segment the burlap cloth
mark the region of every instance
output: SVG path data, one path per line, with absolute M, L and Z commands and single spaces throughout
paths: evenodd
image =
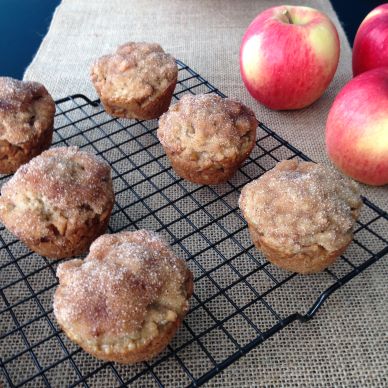
M 64 0 L 56 11 L 49 31 L 32 63 L 26 71 L 25 79 L 43 82 L 56 99 L 79 92 L 94 98 L 96 94 L 89 80 L 89 70 L 91 63 L 96 57 L 112 51 L 117 45 L 130 40 L 159 42 L 166 50 L 193 68 L 227 95 L 239 99 L 254 109 L 259 119 L 316 161 L 328 163 L 324 149 L 324 131 L 327 114 L 333 99 L 340 89 L 351 77 L 351 49 L 338 19 L 330 3 L 324 0 L 291 1 L 295 4 L 310 5 L 327 13 L 337 26 L 341 42 L 341 57 L 336 75 L 324 96 L 312 106 L 297 112 L 273 112 L 256 103 L 248 94 L 240 78 L 238 60 L 239 46 L 244 30 L 257 13 L 270 6 L 279 5 L 284 1 L 216 1 L 174 0 L 162 1 L 140 0 L 133 1 L 117 0 Z M 313 321 L 304 325 L 295 323 L 264 343 L 212 380 L 208 385 L 237 386 L 388 386 L 388 309 L 386 305 L 388 271 L 386 259 L 383 259 L 332 296 Z M 373 188 L 363 186 L 363 193 L 383 209 L 388 209 L 388 188 Z M 388 230 L 385 224 L 380 232 L 388 236 Z M 170 373 L 173 382 L 176 377 L 173 369 Z M 96 385 L 105 385 L 103 379 Z

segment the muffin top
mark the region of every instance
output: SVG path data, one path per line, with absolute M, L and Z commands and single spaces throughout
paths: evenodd
M 125 232 L 101 236 L 91 245 L 89 253 L 85 260 L 73 260 L 59 265 L 57 271 L 59 286 L 54 297 L 54 312 L 61 326 L 68 329 L 78 338 L 99 338 L 104 344 L 109 345 L 122 340 L 127 350 L 135 342 L 144 343 L 157 335 L 161 327 L 183 316 L 188 311 L 188 300 L 192 292 L 191 274 L 183 260 L 176 257 L 167 244 L 158 234 L 144 230 L 133 232 Z
M 37 243 L 43 236 L 54 235 L 58 237 L 76 231 L 78 226 L 91 221 L 96 222 L 100 219 L 105 219 L 110 212 L 113 205 L 114 196 L 110 170 L 110 166 L 94 155 L 81 151 L 76 147 L 63 147 L 51 149 L 34 158 L 26 164 L 20 167 L 11 179 L 2 186 L 0 201 L 0 219 L 15 235 L 22 239 Z
M 357 183 L 339 173 L 334 169 L 310 162 L 299 162 L 295 160 L 287 160 L 279 163 L 271 170 L 267 172 L 257 179 L 247 184 L 243 189 L 239 200 L 239 204 L 245 218 L 270 244 L 292 252 L 298 252 L 302 247 L 317 244 L 331 252 L 340 248 L 351 239 L 352 229 L 362 204 Z
M 176 82 L 178 70 L 175 60 L 171 55 L 165 53 L 159 44 L 142 42 L 138 43 L 130 42 L 118 47 L 116 53 L 103 56 L 96 61 L 92 67 L 91 73 L 91 77 L 101 97 L 109 98 L 119 101 L 135 100 L 140 104 L 144 104 L 157 94 L 161 94 L 170 86 L 172 82 Z
M 111 171 L 110 166 L 101 159 L 92 154 L 82 151 L 76 146 L 54 148 L 46 151 L 34 158 L 28 163 L 20 167 L 11 179 L 3 185 L 1 191 L 2 199 L 7 198 L 17 206 L 19 200 L 26 206 L 34 206 L 30 203 L 33 199 L 43 201 L 46 206 L 50 205 L 62 210 L 89 205 L 97 213 L 102 213 L 108 198 L 112 196 Z
M 21 81 L 7 77 L 0 77 L 0 140 L 4 140 L 12 144 L 21 144 L 29 141 L 36 136 L 38 136 L 48 128 L 52 128 L 55 109 L 55 103 L 43 85 L 37 82 Z
M 190 160 L 204 166 L 216 162 L 239 159 L 241 155 L 249 152 L 255 139 L 257 122 L 254 114 L 250 109 L 239 102 L 231 99 L 224 99 L 217 95 L 211 94 L 204 94 L 200 95 L 184 95 L 179 102 L 173 105 L 159 120 L 158 137 L 163 146 L 171 153 L 185 159 Z

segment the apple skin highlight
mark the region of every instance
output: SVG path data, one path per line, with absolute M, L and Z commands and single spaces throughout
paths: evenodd
M 277 110 L 301 109 L 313 103 L 323 94 L 334 76 L 338 64 L 340 47 L 338 35 L 335 27 L 328 17 L 319 11 L 308 7 L 288 6 L 281 6 L 268 9 L 257 16 L 249 26 L 243 38 L 240 50 L 240 69 L 243 82 L 252 96 L 267 107 Z
M 359 27 L 354 42 L 352 59 L 353 75 L 356 76 L 371 69 L 381 67 L 388 66 L 388 4 L 384 4 L 377 7 L 367 15 Z
M 352 80 L 343 88 L 336 98 L 329 113 L 326 128 L 326 145 L 328 156 L 336 166 L 346 174 L 359 181 L 371 185 L 381 185 L 388 184 L 388 68 L 378 68 L 363 73 Z

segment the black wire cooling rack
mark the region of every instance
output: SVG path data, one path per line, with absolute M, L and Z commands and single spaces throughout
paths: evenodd
M 244 185 L 274 166 L 279 160 L 289 158 L 309 159 L 263 124 L 259 124 L 257 144 L 250 158 L 228 183 L 216 186 L 198 186 L 182 180 L 174 174 L 156 137 L 157 121 L 132 121 L 113 118 L 106 114 L 98 101 L 91 101 L 82 94 L 58 100 L 53 146 L 75 145 L 101 156 L 111 165 L 116 196 L 116 201 L 109 227 L 110 232 L 146 228 L 160 231 L 188 263 L 195 276 L 195 288 L 190 311 L 174 339 L 165 351 L 152 361 L 130 366 L 98 361 L 70 342 L 57 326 L 52 309 L 52 296 L 57 283 L 55 270 L 58 263 L 32 253 L 1 226 L 0 231 L 0 355 L 0 364 L 5 382 L 11 386 L 127 386 L 199 386 L 268 338 L 295 320 L 306 321 L 312 318 L 330 294 L 382 257 L 388 252 L 388 240 L 382 236 L 388 220 L 388 215 L 366 199 L 354 240 L 344 255 L 324 273 L 308 276 L 287 273 L 269 264 L 251 244 L 246 225 L 237 208 L 238 193 Z M 225 96 L 185 64 L 179 62 L 179 78 L 174 99 L 185 93 L 215 93 Z M 9 177 L 2 177 L 0 183 L 4 183 Z

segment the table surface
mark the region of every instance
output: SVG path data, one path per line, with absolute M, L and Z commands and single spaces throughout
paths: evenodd
M 0 75 L 21 79 L 25 69 L 31 61 L 43 38 L 47 31 L 53 13 L 60 0 L 0 0 L 2 11 L 0 14 L 0 52 L 6 55 L 7 60 L 0 61 Z M 347 0 L 336 0 L 332 2 L 350 42 L 352 44 L 358 27 L 361 22 L 368 12 L 380 4 L 384 4 L 384 1 L 372 0 L 359 0 L 351 2 Z

